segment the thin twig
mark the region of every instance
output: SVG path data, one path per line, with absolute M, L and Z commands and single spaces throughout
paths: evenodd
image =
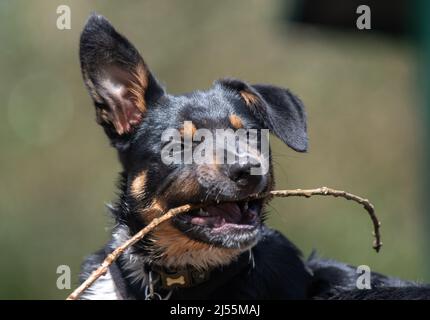
M 264 198 L 265 196 L 278 197 L 283 197 L 300 196 L 309 198 L 309 197 L 317 195 L 326 196 L 342 197 L 343 198 L 354 201 L 362 205 L 368 213 L 371 219 L 373 226 L 373 234 L 374 238 L 373 247 L 377 253 L 382 246 L 380 231 L 381 224 L 377 217 L 375 213 L 374 205 L 367 199 L 363 198 L 351 193 L 345 191 L 332 189 L 327 187 L 319 187 L 321 188 L 311 189 L 280 190 L 272 191 L 265 194 L 256 195 L 255 198 Z
M 118 247 L 106 257 L 102 264 L 77 288 L 67 297 L 67 300 L 77 300 L 85 290 L 89 288 L 95 281 L 106 273 L 110 265 L 117 260 L 120 255 L 128 248 L 142 239 L 147 234 L 160 224 L 178 215 L 189 211 L 195 209 L 201 208 L 209 204 L 187 204 L 182 206 L 172 209 L 158 218 L 153 219 L 149 224 L 124 243 Z M 342 197 L 348 200 L 352 200 L 364 206 L 368 213 L 372 221 L 374 230 L 373 234 L 375 238 L 373 247 L 378 253 L 382 245 L 380 234 L 380 223 L 375 214 L 374 207 L 368 200 L 347 192 L 339 190 L 335 190 L 327 187 L 312 189 L 278 190 L 250 196 L 249 199 L 258 199 L 270 197 L 286 197 L 297 196 L 310 197 L 316 195 L 327 196 Z
M 204 205 L 192 205 L 188 204 L 170 210 L 165 214 L 159 217 L 154 219 L 145 227 L 128 240 L 118 247 L 111 253 L 107 256 L 101 265 L 94 271 L 91 274 L 84 282 L 67 297 L 67 300 L 77 300 L 83 292 L 91 286 L 98 278 L 102 276 L 107 272 L 108 268 L 112 263 L 116 261 L 119 256 L 128 248 L 140 240 L 144 238 L 144 236 L 160 224 L 165 221 L 170 219 L 179 214 L 187 212 L 198 207 L 202 207 Z

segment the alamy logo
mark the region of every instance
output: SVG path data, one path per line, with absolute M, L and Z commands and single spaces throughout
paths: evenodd
M 161 138 L 163 145 L 161 152 L 161 159 L 166 165 L 177 164 L 231 164 L 235 163 L 244 164 L 251 164 L 250 175 L 263 175 L 267 173 L 269 169 L 269 129 L 221 129 L 211 130 L 203 128 L 196 129 L 191 121 L 185 121 L 182 129 L 169 128 L 163 132 Z
M 357 18 L 356 23 L 356 25 L 359 30 L 365 30 L 363 29 L 370 30 L 371 28 L 371 11 L 369 6 L 365 5 L 361 5 L 357 7 L 356 13 L 361 15 Z
M 70 30 L 71 28 L 71 10 L 69 6 L 65 5 L 61 5 L 57 7 L 56 13 L 59 14 L 56 21 L 56 25 L 59 30 Z
M 369 266 L 365 265 L 361 265 L 357 267 L 356 273 L 361 275 L 357 276 L 356 285 L 357 289 L 363 290 L 364 289 L 371 289 L 371 271 Z
M 71 271 L 69 266 L 65 265 L 59 265 L 57 268 L 56 273 L 59 274 L 58 279 L 57 277 L 56 285 L 59 290 L 70 289 L 71 289 Z

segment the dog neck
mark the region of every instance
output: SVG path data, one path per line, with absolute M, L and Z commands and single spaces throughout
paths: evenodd
M 181 292 L 192 292 L 194 286 L 205 287 L 208 292 L 215 290 L 220 284 L 226 281 L 240 271 L 246 268 L 250 268 L 254 266 L 252 251 L 248 250 L 242 254 L 237 255 L 232 259 L 228 265 L 214 265 L 208 268 L 199 268 L 192 265 L 184 265 L 182 264 L 170 265 L 161 264 L 166 261 L 162 259 L 156 259 L 145 251 L 144 249 L 142 253 L 139 249 L 134 249 L 128 248 L 120 257 L 116 266 L 121 270 L 117 274 L 117 278 L 121 277 L 126 284 L 131 290 L 136 298 L 148 298 L 148 289 L 154 284 L 158 298 L 170 297 L 171 290 L 179 288 L 186 290 Z M 125 241 L 130 238 L 128 227 L 121 226 L 114 229 L 112 242 L 108 245 L 106 250 L 111 251 Z M 232 272 L 225 272 L 231 268 Z

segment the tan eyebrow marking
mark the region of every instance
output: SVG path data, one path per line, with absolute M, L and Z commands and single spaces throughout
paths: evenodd
M 233 114 L 229 116 L 229 118 L 230 122 L 235 129 L 238 129 L 243 128 L 243 124 L 241 118 L 238 116 L 234 114 Z
M 191 123 L 191 126 L 189 125 L 185 127 L 180 128 L 180 130 L 179 130 L 182 137 L 186 136 L 185 135 L 189 136 L 190 134 L 192 138 L 193 137 L 197 129 L 193 123 Z

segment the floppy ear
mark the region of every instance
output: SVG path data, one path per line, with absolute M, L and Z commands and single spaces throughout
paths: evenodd
M 151 73 L 139 53 L 127 39 L 118 33 L 104 17 L 93 14 L 89 19 L 81 35 L 80 42 L 80 55 L 81 67 L 84 81 L 96 107 L 96 121 L 103 126 L 113 145 L 117 146 L 126 140 L 142 120 L 149 102 L 156 100 L 165 93 Z
M 261 96 L 265 103 L 263 109 L 257 109 L 256 112 L 261 113 L 261 117 L 269 129 L 290 147 L 296 151 L 301 152 L 307 151 L 308 144 L 306 115 L 304 106 L 300 99 L 288 90 L 276 86 L 261 84 L 251 85 Z
M 267 128 L 291 148 L 299 152 L 306 152 L 308 145 L 306 115 L 303 103 L 299 99 L 299 98 L 286 89 L 270 85 L 262 84 L 249 85 L 239 80 L 231 79 L 226 79 L 221 81 L 222 84 L 234 89 L 238 90 L 245 103 L 264 127 Z

